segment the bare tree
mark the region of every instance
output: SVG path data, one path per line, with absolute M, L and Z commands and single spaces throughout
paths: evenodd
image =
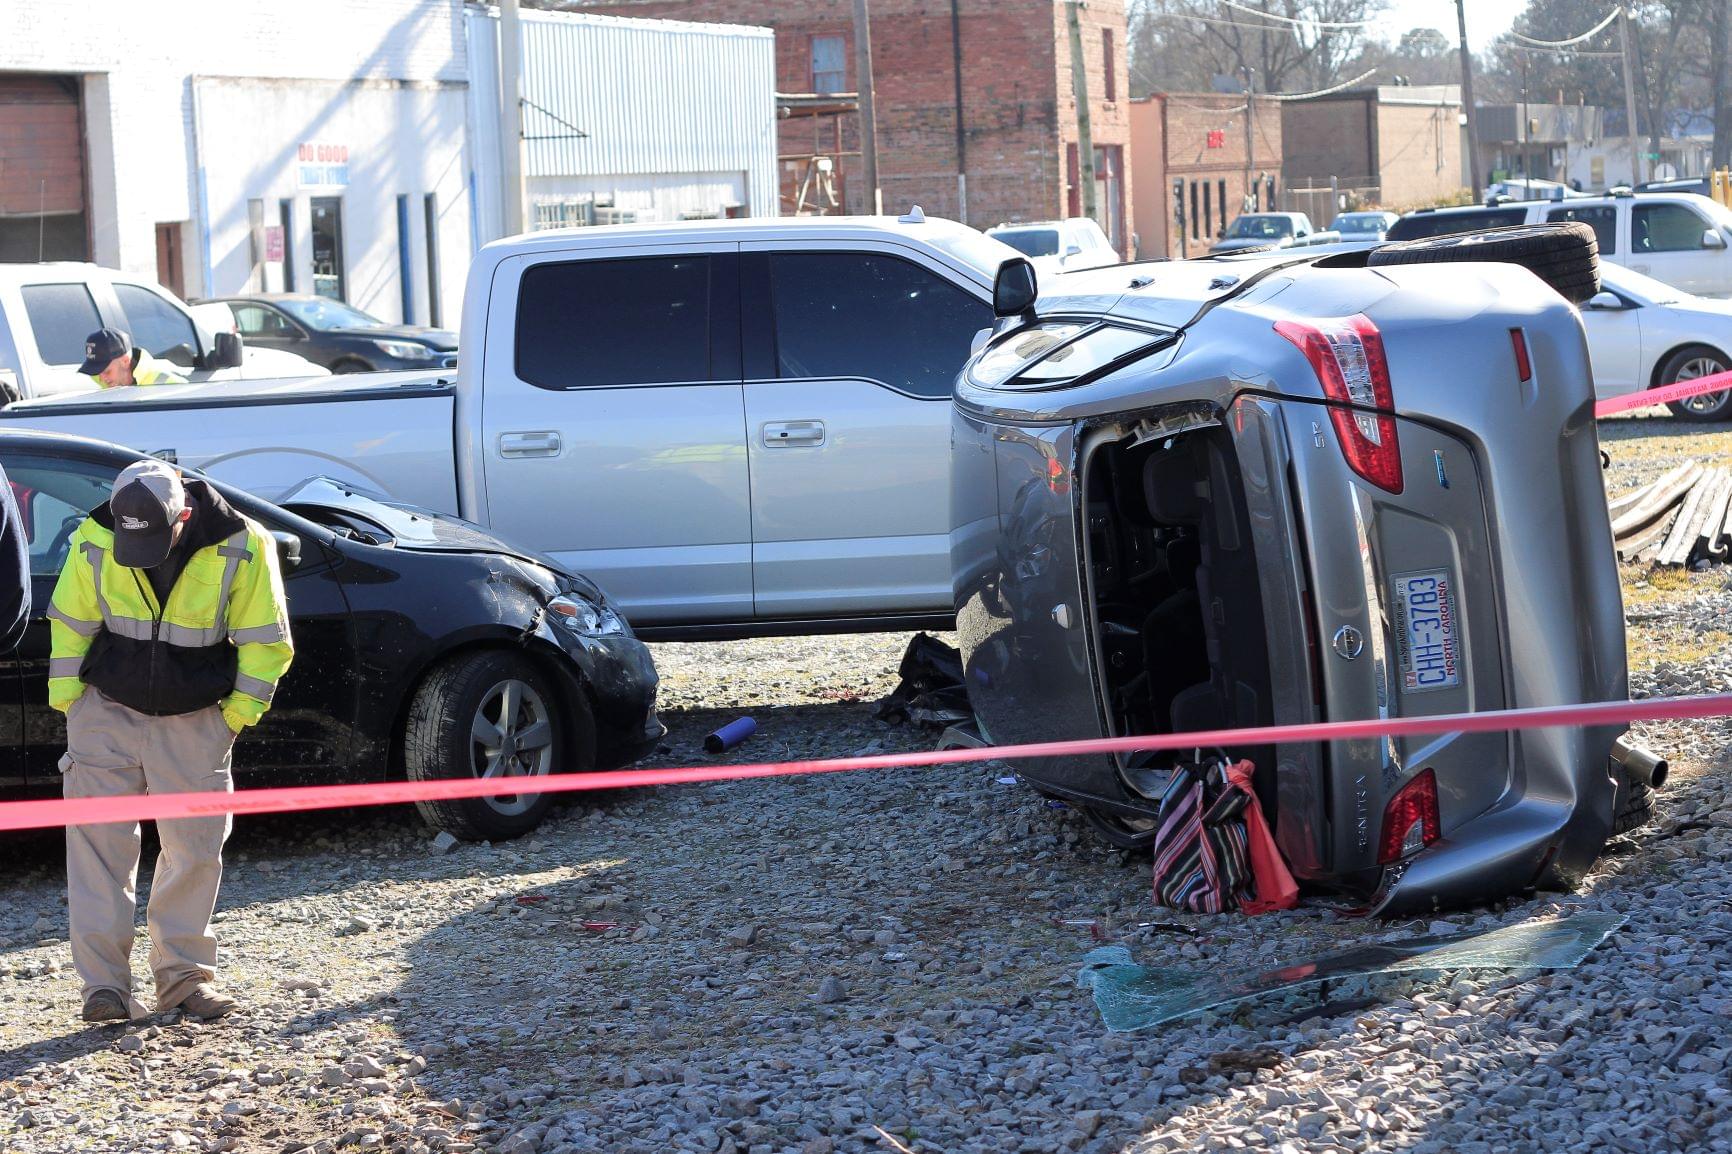
M 1369 37 L 1365 28 L 1330 26 L 1371 19 L 1385 9 L 1386 0 L 1241 0 L 1243 6 L 1230 6 L 1215 0 L 1142 0 L 1133 4 L 1131 46 L 1133 79 L 1140 94 L 1155 90 L 1209 90 L 1219 78 L 1239 79 L 1247 68 L 1255 71 L 1258 90 L 1274 92 L 1322 88 L 1349 77 L 1345 67 L 1362 53 Z M 1258 15 L 1244 9 L 1257 8 L 1268 15 Z

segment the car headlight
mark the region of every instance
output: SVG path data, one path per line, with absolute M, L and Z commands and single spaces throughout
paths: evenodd
M 581 596 L 574 594 L 563 594 L 552 599 L 547 607 L 553 619 L 572 631 L 581 635 L 594 636 L 618 633 L 623 629 L 621 620 L 609 607 L 598 605 Z
M 377 340 L 373 342 L 378 349 L 387 355 L 400 360 L 430 360 L 436 355 L 434 349 L 420 343 L 388 340 Z

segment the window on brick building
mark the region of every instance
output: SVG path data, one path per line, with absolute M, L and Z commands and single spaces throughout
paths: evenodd
M 1104 85 L 1104 100 L 1108 102 L 1116 102 L 1116 73 L 1114 47 L 1114 31 L 1108 28 L 1102 30 Z
M 843 36 L 813 36 L 811 42 L 813 92 L 819 94 L 830 94 L 844 91 L 846 83 L 846 42 Z

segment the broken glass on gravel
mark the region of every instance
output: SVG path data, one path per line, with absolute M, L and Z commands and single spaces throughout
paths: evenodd
M 1218 971 L 1205 973 L 1137 966 L 1125 946 L 1106 946 L 1089 951 L 1077 976 L 1077 985 L 1090 991 L 1110 1032 L 1135 1031 L 1194 1014 L 1337 979 L 1461 969 L 1541 970 L 1573 968 L 1625 921 L 1623 914 L 1587 913 L 1541 921 L 1531 921 L 1480 933 L 1428 936 L 1362 946 L 1242 978 L 1221 978 Z

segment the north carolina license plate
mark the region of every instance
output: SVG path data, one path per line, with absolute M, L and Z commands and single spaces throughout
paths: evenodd
M 1460 684 L 1459 653 L 1456 635 L 1456 605 L 1452 577 L 1446 569 L 1395 575 L 1394 590 L 1398 628 L 1398 651 L 1403 689 L 1416 692 L 1449 688 Z

